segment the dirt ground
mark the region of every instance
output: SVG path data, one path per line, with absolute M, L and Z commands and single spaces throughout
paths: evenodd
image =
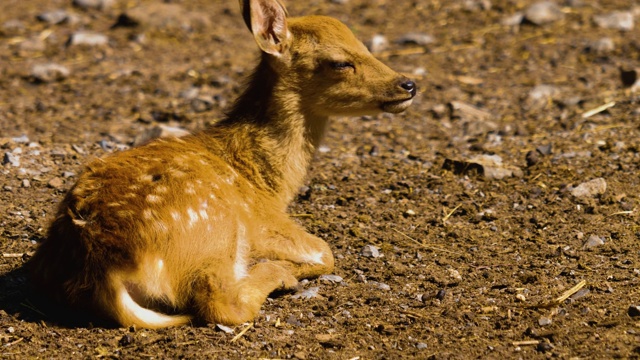
M 230 330 L 216 326 L 187 326 L 157 331 L 111 328 L 69 321 L 45 308 L 32 293 L 21 268 L 45 233 L 53 210 L 89 159 L 142 142 L 164 125 L 194 131 L 219 119 L 255 63 L 257 48 L 241 19 L 236 1 L 178 0 L 164 7 L 159 0 L 105 1 L 100 9 L 72 6 L 71 0 L 2 0 L 0 19 L 0 142 L 4 164 L 0 171 L 0 348 L 1 358 L 172 358 L 365 359 L 562 358 L 640 358 L 640 222 L 640 90 L 631 86 L 640 66 L 640 31 L 603 28 L 594 19 L 614 11 L 627 11 L 640 21 L 638 4 L 625 0 L 561 2 L 559 17 L 546 25 L 506 23 L 533 3 L 519 0 L 471 1 L 405 0 L 287 1 L 290 15 L 323 14 L 341 18 L 365 43 L 379 33 L 389 41 L 377 52 L 381 60 L 418 81 L 420 94 L 408 112 L 393 116 L 335 119 L 310 171 L 307 184 L 289 210 L 310 232 L 326 239 L 334 251 L 338 278 L 309 280 L 301 294 L 283 294 L 268 300 L 256 321 Z M 86 29 L 108 37 L 106 44 L 78 45 L 69 38 Z M 40 21 L 36 16 L 58 8 L 66 11 L 66 22 Z M 33 66 L 52 63 L 67 67 L 42 74 Z M 487 159 L 498 157 L 503 164 L 486 164 Z M 594 185 L 581 195 L 582 183 Z

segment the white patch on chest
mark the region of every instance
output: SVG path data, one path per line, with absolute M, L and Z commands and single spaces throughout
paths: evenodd
M 235 279 L 240 280 L 244 278 L 248 275 L 247 257 L 249 252 L 249 245 L 248 240 L 246 237 L 246 229 L 243 223 L 239 223 L 238 225 L 236 243 L 236 254 L 235 261 L 233 266 Z

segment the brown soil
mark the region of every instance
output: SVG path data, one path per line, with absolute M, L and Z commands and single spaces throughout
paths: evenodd
M 19 155 L 20 165 L 5 164 L 0 179 L 0 356 L 4 358 L 340 358 L 638 358 L 640 354 L 640 317 L 629 307 L 639 305 L 640 229 L 638 213 L 640 197 L 640 97 L 624 86 L 618 69 L 640 67 L 640 31 L 620 31 L 596 27 L 592 15 L 631 8 L 629 0 L 585 1 L 585 6 L 563 8 L 565 18 L 545 26 L 504 26 L 501 21 L 529 5 L 526 1 L 496 0 L 490 10 L 468 10 L 464 1 L 421 1 L 351 0 L 342 5 L 329 1 L 287 1 L 290 14 L 326 14 L 342 19 L 365 41 L 380 32 L 392 43 L 380 57 L 394 68 L 415 77 L 422 94 L 404 115 L 336 119 L 310 171 L 307 187 L 289 209 L 309 231 L 328 240 L 337 258 L 336 271 L 343 281 L 309 280 L 304 289 L 318 287 L 318 296 L 310 299 L 286 294 L 269 299 L 252 327 L 234 341 L 247 324 L 227 333 L 213 325 L 180 327 L 157 331 L 110 328 L 84 323 L 76 324 L 46 308 L 30 291 L 21 267 L 45 231 L 54 207 L 88 159 L 129 145 L 158 123 L 196 130 L 219 118 L 255 62 L 257 50 L 232 1 L 176 1 L 181 16 L 191 23 L 191 29 L 160 22 L 137 27 L 113 27 L 128 1 L 104 10 L 77 10 L 66 0 L 4 0 L 0 22 L 0 119 L 2 152 Z M 488 179 L 470 168 L 442 169 L 446 159 L 464 161 L 481 154 L 500 156 L 506 166 L 519 166 L 522 176 Z M 53 62 L 67 66 L 72 73 L 62 81 L 38 82 L 31 75 L 32 65 Z M 101 47 L 65 46 L 70 33 L 85 28 L 108 35 L 109 43 Z M 61 8 L 79 15 L 79 22 L 50 25 L 35 20 L 38 13 Z M 574 186 L 599 177 L 608 185 L 603 195 L 573 197 Z M 408 31 L 433 35 L 436 42 L 422 47 L 393 43 Z M 539 100 L 532 99 L 529 92 L 541 83 L 554 86 L 555 91 Z M 559 296 L 584 280 L 587 284 L 569 299 L 554 303 Z M 597 51 L 592 42 L 609 36 L 616 48 Z M 615 105 L 590 117 L 582 117 L 585 112 L 613 101 Z M 379 247 L 380 258 L 361 255 L 365 245 Z M 193 87 L 200 91 L 197 100 L 180 93 Z M 21 20 L 24 28 L 5 26 L 8 20 Z M 10 139 L 26 134 L 32 145 Z M 460 109 L 455 101 L 475 106 L 476 110 Z

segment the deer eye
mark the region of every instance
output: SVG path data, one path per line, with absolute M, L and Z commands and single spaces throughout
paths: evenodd
M 338 71 L 343 71 L 348 69 L 352 69 L 355 70 L 355 66 L 353 63 L 346 61 L 331 61 L 329 64 L 332 69 Z

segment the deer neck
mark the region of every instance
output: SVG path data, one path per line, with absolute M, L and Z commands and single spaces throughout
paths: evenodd
M 328 120 L 327 116 L 316 116 L 305 111 L 299 89 L 298 84 L 278 74 L 269 64 L 267 59 L 263 58 L 251 77 L 246 89 L 238 99 L 225 119 L 208 131 L 215 134 L 221 128 L 231 127 L 247 140 L 247 144 L 239 144 L 236 136 L 234 141 L 228 141 L 225 146 L 230 151 L 238 151 L 238 146 L 245 148 L 241 152 L 249 158 L 241 160 L 226 159 L 241 172 L 250 166 L 242 161 L 257 164 L 258 170 L 246 171 L 248 180 L 265 187 L 271 192 L 286 206 L 293 198 L 304 181 L 311 160 L 323 137 Z

